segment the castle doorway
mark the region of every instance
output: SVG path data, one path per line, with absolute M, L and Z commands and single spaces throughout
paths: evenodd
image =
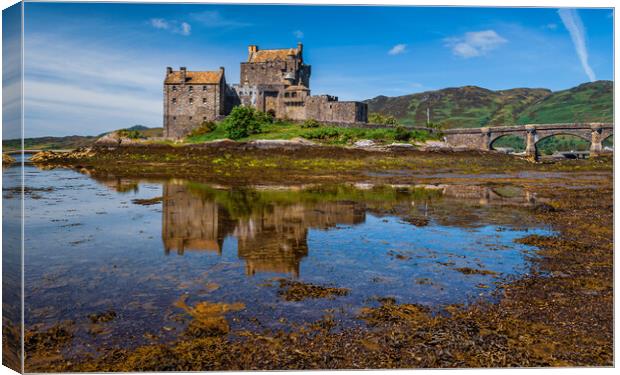
M 277 102 L 278 92 L 274 91 L 265 91 L 264 94 L 264 112 L 265 112 L 272 114 L 275 118 L 277 114 Z

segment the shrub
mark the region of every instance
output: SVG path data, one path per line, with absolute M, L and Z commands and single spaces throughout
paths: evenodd
M 320 127 L 321 124 L 316 120 L 314 119 L 307 119 L 301 124 L 301 128 L 316 128 Z
M 398 125 L 395 129 L 395 137 L 394 135 L 395 140 L 402 141 L 408 141 L 411 137 L 411 132 L 407 130 L 404 126 Z
M 341 132 L 336 128 L 318 128 L 307 131 L 303 135 L 303 137 L 309 139 L 321 139 L 321 140 L 337 138 L 340 136 Z
M 238 106 L 232 109 L 230 114 L 223 122 L 229 138 L 234 139 L 238 139 L 246 137 L 252 134 L 259 134 L 262 130 L 262 126 L 273 122 L 273 116 L 269 114 L 259 111 L 251 107 L 242 106 Z
M 134 130 L 122 129 L 117 132 L 118 136 L 122 138 L 137 139 L 141 139 L 145 138 L 138 130 Z
M 217 128 L 217 124 L 215 122 L 211 121 L 203 121 L 197 128 L 193 129 L 189 135 L 189 137 L 194 137 L 210 133 L 216 129 Z
M 398 122 L 394 116 L 390 115 L 385 115 L 378 113 L 370 113 L 368 117 L 368 122 L 371 123 L 375 124 L 394 125 L 398 125 Z

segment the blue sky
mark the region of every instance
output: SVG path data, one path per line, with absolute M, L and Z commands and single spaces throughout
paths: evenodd
M 312 67 L 311 88 L 313 94 L 329 93 L 346 100 L 362 100 L 381 95 L 395 96 L 453 86 L 476 85 L 492 89 L 520 87 L 544 87 L 559 91 L 592 80 L 613 80 L 613 14 L 611 9 L 558 10 L 550 8 L 361 7 L 214 5 L 182 4 L 163 5 L 143 4 L 66 4 L 26 3 L 25 30 L 25 54 L 26 136 L 95 134 L 136 124 L 162 126 L 162 82 L 166 66 L 186 66 L 191 70 L 214 70 L 224 65 L 228 83 L 238 83 L 240 62 L 247 58 L 247 44 L 257 44 L 261 48 L 294 47 L 298 41 L 304 42 L 304 58 Z

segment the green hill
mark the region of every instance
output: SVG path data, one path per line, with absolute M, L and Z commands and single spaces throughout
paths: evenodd
M 520 88 L 494 91 L 474 86 L 468 86 L 431 91 L 396 97 L 381 96 L 367 100 L 370 112 L 375 112 L 396 117 L 401 123 L 409 125 L 425 126 L 429 109 L 431 122 L 450 128 L 512 125 L 531 123 L 549 123 L 582 121 L 587 122 L 613 122 L 613 83 L 609 81 L 599 81 L 584 84 L 571 89 L 555 92 L 541 88 Z
M 574 122 L 613 122 L 613 82 L 609 81 L 598 81 L 591 83 L 586 83 L 570 89 L 556 92 L 531 106 L 520 114 L 518 122 L 522 124 L 529 123 L 551 123 Z

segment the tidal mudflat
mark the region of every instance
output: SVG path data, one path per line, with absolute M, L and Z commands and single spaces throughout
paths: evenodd
M 479 178 L 463 175 L 419 176 L 420 184 L 373 177 L 369 181 L 250 184 L 210 183 L 208 178 L 182 178 L 106 173 L 97 173 L 97 168 L 42 168 L 29 164 L 25 166 L 26 367 L 32 370 L 177 370 L 262 368 L 449 367 L 571 364 L 555 340 L 561 322 L 524 312 L 518 293 L 527 293 L 533 306 L 543 300 L 556 312 L 581 290 L 558 282 L 572 274 L 558 258 L 548 265 L 550 254 L 565 240 L 577 258 L 579 248 L 556 220 L 560 211 L 593 215 L 608 198 L 605 190 L 611 175 L 601 171 L 575 174 L 570 178 L 544 170 L 509 178 Z M 606 315 L 609 288 L 603 280 L 606 272 L 606 226 L 601 225 L 597 237 L 599 251 L 590 252 L 598 265 L 593 275 L 591 266 L 580 270 L 586 297 L 598 301 L 590 307 Z M 556 199 L 559 195 L 587 193 L 587 189 L 599 191 L 601 199 L 580 211 Z M 572 356 L 581 363 L 606 364 L 609 360 L 604 331 L 600 342 L 582 343 L 600 355 Z M 532 280 L 547 291 L 521 288 Z M 10 187 L 3 188 L 5 202 L 15 198 Z M 10 167 L 3 172 L 8 178 L 18 170 Z M 548 182 L 557 176 L 555 190 Z M 586 340 L 572 331 L 574 340 Z

